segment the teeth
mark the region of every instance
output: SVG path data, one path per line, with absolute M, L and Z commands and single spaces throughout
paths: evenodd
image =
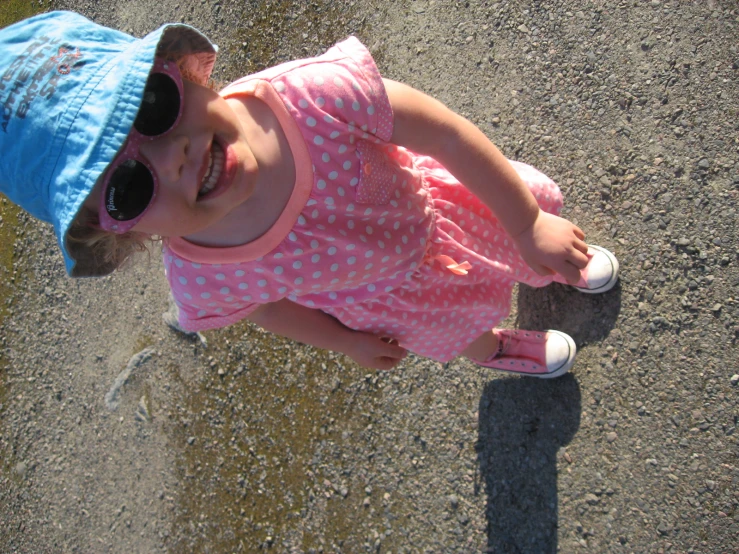
M 209 155 L 209 166 L 203 178 L 198 196 L 203 196 L 212 190 L 217 182 L 223 168 L 224 162 L 224 153 L 220 146 L 215 141 L 212 145 Z

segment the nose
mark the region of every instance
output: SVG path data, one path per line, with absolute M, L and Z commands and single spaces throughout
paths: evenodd
M 143 143 L 139 146 L 139 151 L 154 168 L 160 181 L 175 182 L 181 178 L 187 164 L 190 144 L 187 136 L 179 134 L 173 132 L 168 134 Z

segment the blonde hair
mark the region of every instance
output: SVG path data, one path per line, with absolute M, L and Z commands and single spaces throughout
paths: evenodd
M 105 275 L 124 266 L 131 259 L 132 255 L 138 252 L 149 252 L 148 246 L 156 242 L 160 239 L 144 233 L 134 231 L 118 234 L 106 231 L 99 227 L 99 220 L 96 212 L 83 205 L 79 212 L 70 225 L 66 238 L 66 245 L 69 252 L 76 262 L 74 273 L 89 275 Z

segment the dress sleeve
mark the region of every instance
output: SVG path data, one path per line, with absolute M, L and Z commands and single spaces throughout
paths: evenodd
M 330 138 L 321 136 L 320 130 L 326 128 L 324 124 L 344 124 L 359 140 L 374 137 L 387 143 L 393 135 L 393 114 L 381 75 L 370 53 L 358 39 L 351 37 L 329 49 L 323 56 L 290 64 L 290 70 L 270 75 L 269 80 L 272 87 L 282 98 L 299 127 L 309 132 L 312 127 L 316 132 L 310 141 L 319 146 L 323 140 Z
M 240 268 L 238 264 L 220 265 L 201 264 L 183 260 L 165 248 L 164 255 L 165 273 L 169 283 L 173 298 L 179 309 L 178 321 L 181 327 L 188 331 L 199 331 L 224 327 L 244 319 L 262 304 L 259 300 L 260 296 L 254 289 L 259 287 L 260 280 L 245 268 Z

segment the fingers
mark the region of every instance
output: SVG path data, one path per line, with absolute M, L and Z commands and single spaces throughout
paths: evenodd
M 581 276 L 580 269 L 570 263 L 566 262 L 563 266 L 562 270 L 558 272 L 567 280 L 568 284 L 573 285 L 579 282 Z
M 566 260 L 580 270 L 584 269 L 587 265 L 589 263 L 589 259 L 587 255 L 587 245 L 585 245 L 585 251 L 583 251 L 578 248 L 571 253 L 570 259 Z

